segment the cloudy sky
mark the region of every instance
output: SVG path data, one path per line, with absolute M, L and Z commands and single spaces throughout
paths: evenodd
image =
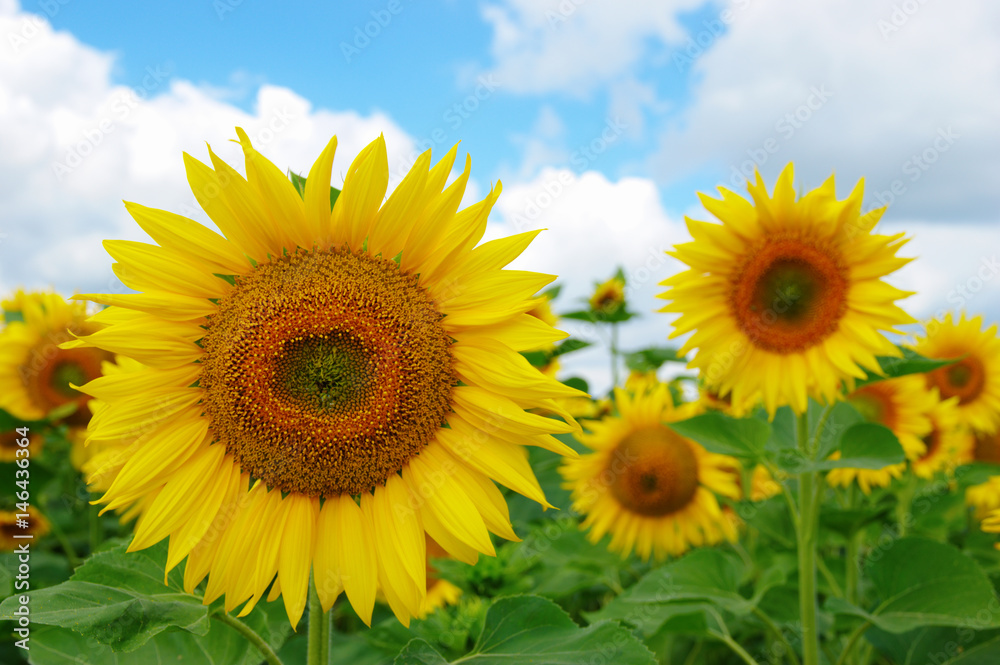
M 185 184 L 181 151 L 205 158 L 205 141 L 231 160 L 237 159 L 233 126 L 244 126 L 259 149 L 280 165 L 304 173 L 332 134 L 340 137 L 334 184 L 362 145 L 384 132 L 395 183 L 419 152 L 429 147 L 439 156 L 458 140 L 474 162 L 470 202 L 500 179 L 505 190 L 491 218 L 490 237 L 532 228 L 547 228 L 516 266 L 558 274 L 564 288 L 556 309 L 572 310 L 591 287 L 623 265 L 633 284 L 633 308 L 644 315 L 622 335 L 625 349 L 664 342 L 670 319 L 655 313 L 657 282 L 678 269 L 662 252 L 685 238 L 684 215 L 705 219 L 695 193 L 724 185 L 743 191 L 742 179 L 757 166 L 770 184 L 785 163 L 795 161 L 799 188 L 808 190 L 835 172 L 841 197 L 864 176 L 867 207 L 890 204 L 881 229 L 911 233 L 910 255 L 920 257 L 893 278 L 897 285 L 920 292 L 906 303 L 913 315 L 926 318 L 961 307 L 1000 320 L 1000 39 L 1000 3 L 983 0 L 735 0 L 729 3 L 693 0 L 486 0 L 478 2 L 390 0 L 352 3 L 191 0 L 156 4 L 104 0 L 0 0 L 0 290 L 51 286 L 63 293 L 123 291 L 100 244 L 104 238 L 144 239 L 120 202 L 129 199 L 205 220 Z M 608 386 L 602 349 L 578 353 L 569 370 L 588 376 L 597 392 Z M 600 334 L 565 326 L 600 343 Z

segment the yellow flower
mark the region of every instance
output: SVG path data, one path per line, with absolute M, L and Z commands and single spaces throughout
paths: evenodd
M 128 445 L 128 453 L 101 498 L 105 510 L 137 505 L 141 513 L 130 549 L 139 551 L 169 536 L 168 570 L 187 558 L 184 583 L 189 592 L 207 576 L 206 604 L 225 595 L 224 609 L 249 613 L 270 586 L 270 599 L 281 596 L 293 627 L 304 612 L 311 572 L 324 610 L 343 592 L 367 623 L 380 586 L 400 622 L 419 615 L 426 596 L 426 533 L 457 559 L 473 564 L 480 553 L 495 554 L 489 532 L 514 540 L 505 500 L 493 480 L 548 506 L 526 458 L 524 444 L 574 454 L 551 434 L 573 431 L 577 425 L 525 412 L 540 407 L 564 413 L 554 400 L 583 394 L 541 375 L 518 353 L 565 337 L 527 312 L 538 303 L 530 297 L 554 277 L 504 269 L 534 238 L 536 231 L 480 244 L 499 185 L 482 201 L 459 212 L 471 165 L 447 188 L 456 148 L 432 168 L 427 150 L 384 203 L 389 174 L 383 137 L 370 143 L 347 169 L 343 188 L 331 209 L 330 183 L 336 139 L 331 140 L 310 171 L 301 197 L 282 171 L 254 149 L 243 129 L 236 129 L 246 160 L 247 180 L 209 150 L 214 169 L 185 154 L 188 179 L 197 200 L 224 236 L 179 215 L 129 203 L 126 208 L 158 245 L 107 240 L 117 276 L 138 294 L 85 296 L 110 307 L 99 318 L 109 326 L 64 347 L 107 349 L 145 365 L 141 370 L 99 378 L 82 389 L 104 403 L 91 422 L 89 441 Z
M 905 241 L 902 234 L 887 236 L 871 233 L 885 209 L 861 215 L 863 184 L 859 184 L 845 201 L 836 201 L 833 177 L 797 201 L 793 184 L 793 169 L 790 163 L 779 176 L 771 197 L 758 173 L 756 183 L 748 186 L 753 203 L 721 187 L 722 200 L 701 196 L 703 204 L 722 224 L 686 220 L 694 241 L 676 246 L 669 254 L 691 267 L 660 284 L 669 288 L 659 297 L 672 301 L 660 311 L 678 313 L 672 337 L 692 333 L 677 355 L 699 349 L 689 366 L 700 369 L 703 382 L 721 396 L 732 394 L 732 403 L 742 405 L 760 396 L 769 414 L 788 404 L 797 414 L 806 411 L 808 396 L 827 402 L 837 399 L 844 379 L 866 377 L 864 369 L 880 372 L 876 355 L 899 356 L 899 350 L 881 333 L 914 320 L 894 304 L 896 300 L 910 295 L 880 280 L 910 261 L 895 255 Z
M 783 491 L 781 483 L 776 480 L 764 465 L 758 464 L 754 468 L 751 474 L 751 485 L 750 500 L 754 502 L 763 501 L 779 494 Z
M 977 518 L 982 519 L 986 513 L 1000 507 L 1000 476 L 993 476 L 983 483 L 968 487 L 966 491 L 966 504 L 975 508 Z M 1000 464 L 1000 432 L 987 433 L 979 432 L 972 435 L 973 440 L 970 454 L 964 459 L 960 459 L 959 463 L 976 461 L 994 464 Z
M 18 445 L 18 441 L 24 439 L 14 428 L 0 432 L 0 462 L 14 462 L 17 458 L 17 453 L 22 447 Z M 44 440 L 42 436 L 34 430 L 32 428 L 29 432 L 27 449 L 31 458 L 37 456 L 43 448 L 44 444 Z
M 1000 533 L 1000 510 L 993 510 L 984 518 L 981 524 L 981 527 L 984 532 L 991 533 Z M 1000 549 L 1000 542 L 994 544 L 995 549 Z
M 927 451 L 923 439 L 932 432 L 932 423 L 929 414 L 938 402 L 937 394 L 926 389 L 923 377 L 919 375 L 908 375 L 897 378 L 870 383 L 849 394 L 846 398 L 868 421 L 881 424 L 892 430 L 900 442 L 907 460 L 917 460 Z M 829 485 L 846 487 L 856 480 L 864 493 L 869 495 L 872 487 L 887 487 L 894 478 L 899 478 L 906 469 L 906 462 L 875 469 L 842 468 L 832 470 L 826 475 Z M 839 451 L 830 458 L 839 459 Z
M 44 516 L 33 507 L 29 506 L 26 513 L 20 511 L 10 511 L 0 510 L 0 551 L 12 551 L 17 547 L 26 543 L 34 543 L 50 531 L 50 523 Z M 21 527 L 18 523 L 18 515 L 22 515 L 21 519 L 27 522 L 27 527 Z M 19 538 L 15 536 L 32 535 L 33 539 Z
M 626 379 L 625 384 L 625 389 L 634 393 L 644 392 L 653 389 L 659 382 L 656 370 L 644 371 L 632 370 Z
M 617 276 L 611 278 L 597 286 L 589 301 L 592 311 L 606 315 L 611 315 L 617 312 L 625 303 L 625 284 L 623 280 Z
M 633 549 L 643 559 L 681 554 L 693 546 L 710 545 L 725 540 L 734 541 L 737 536 L 734 522 L 724 517 L 714 492 L 735 499 L 740 493 L 734 472 L 739 464 L 732 458 L 707 452 L 698 444 L 679 435 L 665 424 L 688 417 L 687 412 L 674 409 L 667 385 L 661 383 L 654 390 L 632 396 L 621 388 L 614 391 L 618 414 L 587 424 L 590 432 L 579 436 L 580 442 L 596 452 L 564 461 L 561 469 L 566 488 L 572 490 L 573 509 L 586 515 L 581 527 L 589 530 L 588 539 L 596 544 L 606 533 L 611 533 L 610 549 L 626 557 Z
M 84 348 L 62 349 L 59 344 L 73 339 L 73 335 L 93 333 L 101 327 L 95 318 L 88 321 L 86 303 L 67 303 L 59 294 L 18 291 L 13 299 L 4 302 L 4 307 L 21 314 L 24 320 L 8 323 L 0 333 L 0 407 L 19 420 L 41 420 L 56 408 L 75 409 L 65 421 L 72 425 L 85 425 L 90 414 L 84 406 L 90 398 L 72 387 L 81 385 L 99 376 L 101 362 L 111 357 L 104 350 Z
M 957 396 L 946 400 L 939 400 L 928 414 L 931 424 L 931 431 L 924 436 L 925 452 L 918 458 L 911 461 L 912 470 L 918 477 L 932 478 L 939 470 L 951 474 L 955 468 L 971 459 L 974 443 L 974 438 L 971 432 L 961 424 Z M 933 387 L 932 392 L 937 393 L 937 389 Z
M 979 432 L 996 432 L 1000 423 L 1000 341 L 995 324 L 985 329 L 982 315 L 967 319 L 964 313 L 956 323 L 949 312 L 941 321 L 931 321 L 926 325 L 927 337 L 918 339 L 914 348 L 918 353 L 931 358 L 962 358 L 958 362 L 927 373 L 927 384 L 939 388 L 942 399 L 957 397 L 960 417 L 963 423 Z

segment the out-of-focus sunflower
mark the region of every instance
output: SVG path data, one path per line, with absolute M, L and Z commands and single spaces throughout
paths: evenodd
M 625 382 L 625 389 L 630 392 L 637 393 L 648 391 L 653 389 L 660 383 L 656 370 L 641 371 L 639 370 L 631 370 Z
M 993 476 L 985 482 L 968 487 L 966 491 L 966 503 L 976 509 L 976 515 L 980 520 L 990 511 L 1000 508 L 1000 476 Z M 972 434 L 972 443 L 969 455 L 958 462 L 984 462 L 994 464 L 1000 464 L 1000 432 L 977 432 Z
M 932 432 L 932 424 L 929 414 L 938 402 L 937 394 L 926 389 L 924 378 L 918 375 L 909 375 L 868 384 L 849 394 L 847 399 L 868 421 L 881 424 L 892 430 L 900 442 L 907 460 L 916 460 L 927 451 L 923 438 Z M 877 469 L 842 468 L 832 470 L 826 475 L 829 485 L 846 487 L 855 480 L 865 494 L 869 494 L 872 487 L 887 487 L 894 478 L 899 478 L 906 469 L 906 462 Z M 839 458 L 839 451 L 830 457 Z
M 14 462 L 17 458 L 17 451 L 23 448 L 17 443 L 24 438 L 14 427 L 10 429 L 0 432 L 0 462 Z M 40 453 L 44 445 L 44 440 L 42 436 L 33 430 L 29 430 L 28 443 L 29 457 L 35 457 Z
M 590 309 L 597 314 L 610 316 L 618 312 L 625 304 L 625 282 L 621 277 L 615 276 L 598 285 L 589 300 Z
M 779 494 L 783 491 L 782 485 L 771 473 L 764 465 L 759 464 L 754 467 L 751 473 L 751 483 L 750 500 L 754 502 L 763 501 Z
M 944 400 L 939 400 L 928 414 L 931 424 L 931 431 L 923 437 L 926 451 L 918 458 L 910 461 L 914 474 L 923 478 L 932 478 L 936 472 L 943 471 L 950 474 L 957 466 L 968 461 L 972 453 L 974 442 L 973 435 L 960 421 L 960 415 L 957 407 L 958 401 L 957 396 Z M 931 390 L 936 394 L 937 388 Z
M 185 154 L 188 179 L 197 200 L 225 237 L 185 217 L 129 203 L 125 207 L 158 245 L 107 240 L 117 276 L 138 294 L 85 296 L 106 306 L 108 327 L 64 347 L 106 349 L 147 365 L 140 371 L 108 377 L 83 389 L 106 403 L 92 419 L 89 439 L 129 443 L 131 452 L 100 500 L 108 510 L 153 500 L 143 508 L 130 549 L 143 549 L 169 536 L 168 570 L 187 557 L 185 588 L 190 591 L 207 575 L 206 604 L 225 594 L 224 609 L 249 613 L 270 585 L 272 598 L 281 595 L 293 627 L 304 612 L 311 571 L 324 610 L 344 591 L 362 619 L 369 622 L 379 586 L 402 623 L 419 614 L 426 595 L 426 532 L 454 558 L 473 564 L 480 553 L 494 554 L 490 533 L 514 540 L 505 500 L 493 480 L 548 506 L 528 462 L 524 444 L 574 454 L 551 434 L 573 431 L 576 425 L 525 412 L 540 407 L 563 413 L 554 399 L 584 394 L 541 375 L 518 353 L 565 337 L 526 311 L 539 304 L 532 298 L 553 276 L 502 269 L 528 246 L 536 231 L 480 244 L 499 185 L 482 201 L 458 212 L 471 166 L 446 188 L 456 148 L 432 168 L 427 150 L 384 203 L 389 174 L 384 140 L 380 137 L 365 148 L 347 170 L 343 189 L 332 206 L 330 185 L 335 138 L 312 166 L 301 195 L 280 170 L 254 149 L 243 129 L 236 129 L 246 160 L 246 179 L 209 150 L 214 169 Z
M 995 509 L 986 515 L 981 524 L 981 527 L 984 532 L 997 534 L 1000 533 L 1000 509 Z M 994 543 L 995 549 L 1000 549 L 1000 542 Z
M 914 348 L 918 353 L 931 358 L 961 358 L 957 362 L 928 373 L 926 379 L 928 386 L 937 387 L 943 399 L 958 397 L 958 407 L 961 421 L 978 432 L 996 432 L 1000 423 L 1000 340 L 997 336 L 997 324 L 984 329 L 983 316 L 968 318 L 963 314 L 957 322 L 949 312 L 939 321 L 931 321 L 925 326 L 927 336 L 917 339 Z
M 441 558 L 449 558 L 448 553 L 428 535 L 426 541 L 426 548 L 428 560 L 426 569 L 427 581 L 427 592 L 418 618 L 422 618 L 442 607 L 456 604 L 462 594 L 462 590 L 453 584 L 439 577 L 437 569 L 433 565 L 432 559 Z
M 558 317 L 553 311 L 551 305 L 551 298 L 544 293 L 535 300 L 536 304 L 526 313 L 538 319 L 547 325 L 553 327 L 558 323 Z M 556 347 L 554 343 L 550 342 L 537 349 L 525 349 L 525 351 L 544 351 L 548 356 L 548 360 L 544 365 L 537 367 L 542 373 L 551 378 L 556 378 L 560 369 L 560 364 L 557 357 L 551 356 L 551 352 L 555 350 Z
M 733 471 L 739 464 L 732 458 L 707 452 L 698 444 L 674 432 L 666 424 L 688 417 L 688 413 L 675 410 L 666 384 L 660 384 L 651 391 L 634 395 L 617 388 L 614 397 L 619 414 L 586 424 L 590 432 L 578 436 L 581 442 L 596 452 L 565 461 L 560 470 L 572 495 L 574 509 L 587 515 L 580 528 L 589 529 L 588 539 L 596 544 L 609 531 L 612 536 L 609 549 L 626 556 L 634 549 L 642 559 L 680 554 L 692 547 L 737 539 L 734 524 L 723 516 L 715 493 L 735 499 L 740 495 Z
M 705 383 L 720 396 L 732 394 L 732 403 L 742 405 L 759 395 L 772 416 L 779 406 L 790 405 L 797 414 L 806 411 L 808 396 L 829 403 L 838 397 L 844 379 L 866 377 L 865 370 L 881 372 L 876 355 L 898 356 L 901 352 L 881 333 L 914 320 L 894 303 L 909 294 L 880 280 L 910 261 L 895 255 L 905 241 L 902 234 L 888 236 L 871 233 L 885 208 L 861 215 L 863 181 L 845 201 L 836 201 L 833 177 L 798 200 L 793 185 L 793 169 L 790 163 L 779 176 L 771 197 L 760 175 L 748 187 L 752 202 L 720 187 L 721 200 L 702 195 L 702 203 L 722 224 L 686 219 L 693 241 L 676 246 L 669 254 L 691 267 L 661 283 L 668 290 L 659 297 L 672 301 L 660 310 L 678 314 L 671 337 L 692 333 L 677 355 L 699 350 L 688 366 L 698 368 Z
M 67 303 L 59 294 L 18 291 L 13 298 L 4 302 L 5 310 L 20 313 L 21 320 L 10 321 L 0 332 L 0 407 L 18 419 L 30 421 L 43 419 L 55 409 L 77 407 L 65 421 L 72 425 L 85 425 L 90 414 L 84 406 L 90 398 L 72 387 L 81 385 L 99 376 L 102 361 L 111 358 L 105 350 L 93 348 L 62 349 L 59 344 L 72 340 L 73 336 L 93 333 L 100 329 L 99 315 L 89 320 L 87 306 L 81 302 Z
M 29 506 L 26 512 L 0 510 L 0 551 L 12 551 L 18 546 L 27 543 L 33 543 L 50 531 L 50 524 L 47 518 L 36 510 L 33 506 Z M 18 524 L 19 519 L 26 521 L 27 526 L 23 527 Z M 18 518 L 19 513 L 28 517 Z M 30 539 L 22 538 L 29 535 L 33 537 Z

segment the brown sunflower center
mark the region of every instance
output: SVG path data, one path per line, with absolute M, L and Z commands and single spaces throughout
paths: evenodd
M 855 391 L 848 396 L 847 401 L 858 410 L 861 415 L 869 422 L 881 424 L 895 431 L 898 423 L 898 415 L 896 406 L 889 395 L 879 387 L 879 384 L 871 384 Z
M 688 505 L 694 497 L 699 484 L 697 459 L 690 445 L 682 437 L 666 427 L 655 427 L 635 431 L 623 439 L 618 445 L 609 466 L 613 476 L 610 488 L 613 495 L 622 506 L 635 513 L 648 516 L 660 516 L 672 513 Z
M 224 443 L 244 471 L 283 491 L 316 495 L 359 494 L 386 480 L 431 441 L 450 409 L 452 388 L 456 382 L 449 340 L 430 296 L 418 285 L 416 277 L 400 271 L 396 262 L 344 249 L 296 253 L 257 267 L 252 274 L 237 278 L 235 288 L 221 300 L 202 342 L 207 354 L 201 384 L 206 390 L 205 407 L 217 438 Z
M 977 357 L 970 355 L 958 362 L 935 370 L 929 374 L 931 384 L 937 386 L 943 399 L 958 396 L 960 404 L 966 404 L 976 399 L 982 392 L 985 386 L 986 378 L 985 368 L 981 360 Z
M 48 339 L 41 345 L 33 350 L 27 361 L 20 369 L 22 382 L 33 403 L 46 412 L 74 401 L 80 408 L 90 399 L 88 396 L 72 388 L 70 384 L 79 386 L 101 376 L 101 362 L 111 358 L 111 354 L 99 349 L 83 348 L 65 350 L 57 348 L 58 343 L 72 339 L 67 333 L 64 339 Z M 66 420 L 72 425 L 82 425 L 88 422 L 90 413 L 85 409 L 79 408 Z
M 920 459 L 923 460 L 930 458 L 938 452 L 941 447 L 942 439 L 940 431 L 936 426 L 929 434 L 922 438 L 926 448 L 924 453 Z
M 834 332 L 846 310 L 847 272 L 834 248 L 823 243 L 791 235 L 778 235 L 767 239 L 752 253 L 742 267 L 733 274 L 730 304 L 738 324 L 754 345 L 765 350 L 783 354 L 792 353 L 814 346 Z
M 1000 464 L 1000 437 L 997 433 L 991 434 L 978 433 L 975 437 L 974 452 L 974 459 L 977 461 Z

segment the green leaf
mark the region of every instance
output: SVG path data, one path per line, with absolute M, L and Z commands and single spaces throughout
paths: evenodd
M 754 418 L 737 419 L 719 412 L 709 412 L 689 419 L 667 424 L 676 432 L 697 442 L 711 452 L 752 459 L 761 457 L 772 430 L 767 422 Z
M 657 370 L 662 365 L 667 362 L 679 362 L 683 363 L 687 361 L 685 357 L 677 355 L 677 349 L 672 347 L 652 347 L 625 354 L 625 361 L 627 368 L 633 371 L 645 372 Z
M 543 367 L 549 363 L 549 355 L 544 351 L 527 351 L 529 352 L 522 351 L 521 354 L 533 367 Z
M 557 315 L 561 318 L 591 322 L 595 322 L 596 319 L 589 310 L 581 310 L 564 313 Z
M 173 575 L 170 585 L 164 585 L 162 567 L 147 551 L 126 555 L 124 544 L 112 550 L 95 554 L 80 567 L 69 581 L 30 593 L 33 623 L 68 628 L 119 651 L 133 651 L 152 637 L 170 628 L 177 628 L 204 636 L 209 630 L 207 610 L 199 598 L 183 592 L 178 571 Z M 14 619 L 13 611 L 17 608 L 17 599 L 12 597 L 0 604 L 0 619 Z
M 909 348 L 896 346 L 902 353 L 901 357 L 881 356 L 876 358 L 885 376 L 880 376 L 865 369 L 867 377 L 857 382 L 856 386 L 860 387 L 870 383 L 906 375 L 929 372 L 955 362 L 961 358 L 947 359 L 933 359 L 925 357 Z
M 881 652 L 900 665 L 994 665 L 1000 661 L 1000 631 L 974 631 L 969 628 L 932 627 L 919 629 L 898 635 L 872 628 L 864 636 Z
M 551 301 L 556 299 L 561 292 L 562 286 L 561 284 L 555 284 L 546 289 L 537 296 L 546 298 Z
M 1000 465 L 983 462 L 975 462 L 957 467 L 955 471 L 955 478 L 959 485 L 962 489 L 988 481 L 991 477 L 1000 476 Z
M 983 629 L 1000 627 L 1000 605 L 989 579 L 974 560 L 965 556 L 953 546 L 922 538 L 906 537 L 889 543 L 887 548 L 875 546 L 866 562 L 865 571 L 881 602 L 869 613 L 852 606 L 840 599 L 831 599 L 826 606 L 829 611 L 840 614 L 852 614 L 866 619 L 882 630 L 893 633 L 901 633 L 925 626 L 972 626 Z
M 304 198 L 305 188 L 307 178 L 297 174 L 289 170 L 288 175 L 293 185 L 300 196 Z M 331 186 L 330 191 L 330 200 L 331 210 L 332 210 L 341 191 L 338 189 Z
M 875 423 L 862 422 L 851 425 L 842 431 L 836 448 L 841 452 L 840 458 L 835 460 L 829 459 L 808 460 L 800 451 L 788 449 L 780 451 L 777 461 L 782 469 L 791 473 L 800 473 L 804 471 L 826 471 L 837 468 L 881 469 L 889 465 L 901 463 L 905 460 L 904 452 L 896 436 L 885 426 Z
M 551 352 L 551 357 L 556 357 L 591 346 L 591 343 L 580 339 L 572 338 L 564 341 L 556 346 L 555 350 Z
M 24 318 L 23 313 L 19 311 L 11 311 L 3 310 L 4 319 L 4 323 L 9 324 L 15 322 L 23 322 Z
M 589 394 L 589 385 L 586 380 L 580 377 L 571 377 L 561 381 L 563 384 Z
M 627 630 L 612 622 L 599 622 L 582 629 L 558 605 L 541 597 L 527 595 L 498 598 L 486 614 L 482 633 L 471 652 L 455 661 L 470 665 L 509 665 L 513 663 L 530 663 L 534 665 L 578 665 L 598 657 L 605 663 L 627 663 L 631 665 L 655 665 L 654 655 Z M 423 639 L 414 639 L 395 658 L 394 665 L 448 665 L 448 661 Z

